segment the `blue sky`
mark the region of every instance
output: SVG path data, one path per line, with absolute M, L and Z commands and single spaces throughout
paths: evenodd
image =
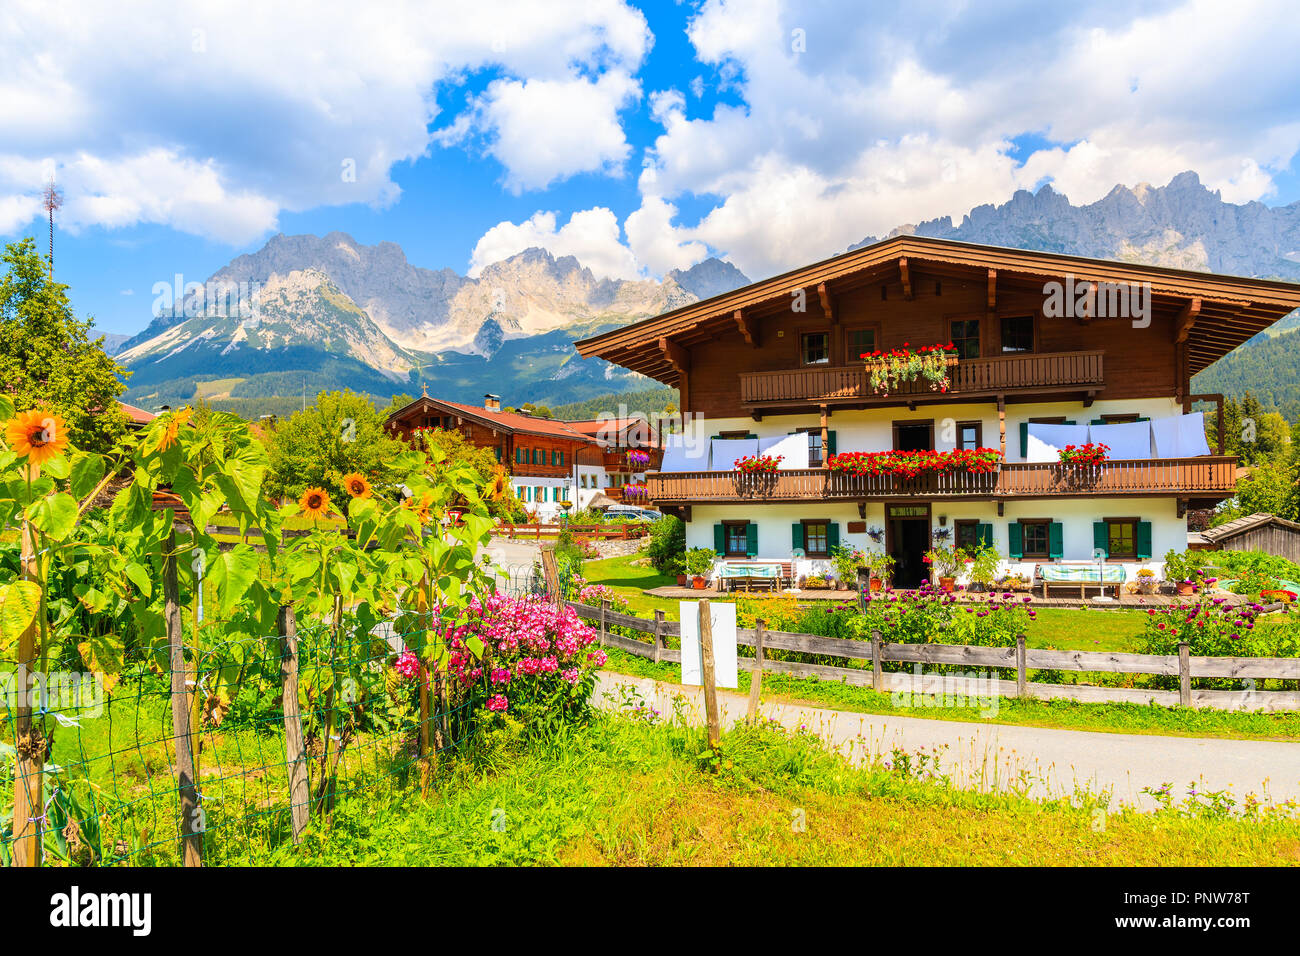
M 1295 156 L 1300 144 L 1300 26 L 1287 4 L 1271 2 L 1084 2 L 1072 5 L 939 0 L 875 4 L 754 0 L 632 4 L 613 0 L 392 4 L 383 17 L 331 0 L 301 12 L 271 4 L 139 3 L 127 19 L 100 4 L 16 1 L 0 26 L 0 239 L 45 234 L 36 196 L 51 170 L 67 195 L 56 242 L 57 275 L 72 286 L 75 306 L 109 332 L 136 333 L 147 323 L 156 282 L 201 281 L 236 255 L 256 250 L 274 233 L 346 231 L 362 242 L 396 241 L 415 265 L 466 272 L 535 244 L 578 257 L 600 275 L 655 276 L 716 253 L 755 278 L 823 257 L 899 224 L 952 214 L 1049 182 L 1077 203 L 1096 201 L 1117 182 L 1162 184 L 1187 168 L 1230 201 L 1284 204 L 1300 198 Z

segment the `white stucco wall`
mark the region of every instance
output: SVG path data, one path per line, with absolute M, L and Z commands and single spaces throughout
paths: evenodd
M 1011 562 L 1007 557 L 1009 524 L 1022 518 L 1048 519 L 1062 523 L 1063 562 L 1092 560 L 1094 522 L 1109 517 L 1134 517 L 1152 523 L 1152 556 L 1150 561 L 1107 562 L 1125 567 L 1127 580 L 1132 580 L 1140 566 L 1162 573 L 1164 555 L 1170 550 L 1186 550 L 1186 520 L 1177 516 L 1176 502 L 1168 498 L 1055 498 L 1006 502 L 1000 518 L 994 502 L 931 501 L 932 528 L 940 527 L 940 517 L 946 518 L 946 527 L 952 528 L 958 519 L 973 519 L 993 525 L 993 545 L 1003 557 L 999 570 L 1031 576 L 1037 560 Z M 864 520 L 868 528 L 885 528 L 885 504 L 879 501 L 867 504 L 865 519 L 861 519 L 854 502 L 811 502 L 807 504 L 746 504 L 693 506 L 687 529 L 687 547 L 714 547 L 714 524 L 726 521 L 746 520 L 758 524 L 758 558 L 789 560 L 792 555 L 791 525 L 802 520 L 823 519 L 839 523 L 841 544 L 868 552 L 884 550 L 886 542 L 874 543 L 866 533 L 848 534 L 847 523 Z M 804 559 L 796 564 L 796 574 L 823 573 L 831 569 L 828 560 Z
M 990 402 L 918 406 L 914 412 L 904 407 L 836 411 L 830 416 L 828 428 L 836 432 L 837 452 L 888 450 L 893 447 L 893 421 L 934 421 L 936 450 L 947 451 L 955 448 L 957 421 L 981 421 L 983 446 L 996 449 L 1000 446 L 997 405 Z M 1021 453 L 1019 433 L 1020 424 L 1030 418 L 1061 417 L 1083 424 L 1106 415 L 1135 413 L 1151 419 L 1181 415 L 1181 406 L 1169 398 L 1123 401 L 1098 401 L 1086 409 L 1079 401 L 1007 405 L 1006 415 L 1006 462 L 1025 461 Z M 764 438 L 784 436 L 799 428 L 819 427 L 820 419 L 816 412 L 795 415 L 766 417 L 758 423 L 747 417 L 710 419 L 693 423 L 695 439 L 705 443 L 710 436 L 726 431 L 744 431 Z

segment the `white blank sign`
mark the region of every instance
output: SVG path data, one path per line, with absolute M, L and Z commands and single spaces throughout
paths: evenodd
M 710 603 L 711 633 L 715 667 L 715 686 L 725 688 L 738 688 L 736 606 L 732 603 Z M 699 631 L 699 602 L 681 600 L 679 608 L 681 635 L 682 684 L 703 686 L 703 659 Z

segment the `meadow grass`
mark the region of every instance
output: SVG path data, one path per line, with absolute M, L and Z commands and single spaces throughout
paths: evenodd
M 701 759 L 707 748 L 701 732 L 674 724 L 646 722 L 615 713 L 597 716 L 593 724 L 548 745 L 490 738 L 473 758 L 445 765 L 427 798 L 408 790 L 342 801 L 330 827 L 315 823 L 302 848 L 254 842 L 231 861 L 250 864 L 357 865 L 1271 865 L 1300 863 L 1300 828 L 1286 809 L 1259 819 L 1232 818 L 1220 809 L 1200 807 L 1145 813 L 1113 807 L 1086 795 L 1040 803 L 1016 795 L 964 792 L 933 776 L 923 759 L 856 769 L 813 737 L 766 726 L 742 726 L 723 734 L 720 761 Z

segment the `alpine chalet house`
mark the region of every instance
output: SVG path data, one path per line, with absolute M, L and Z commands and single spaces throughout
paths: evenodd
M 486 395 L 483 408 L 431 398 L 425 394 L 390 415 L 385 424 L 391 434 L 409 441 L 421 431 L 440 428 L 462 433 L 471 444 L 492 450 L 510 474 L 516 497 L 542 520 L 556 520 L 562 512 L 561 503 L 567 500 L 582 508 L 582 500 L 572 497 L 576 488 L 589 484 L 597 488 L 604 480 L 604 451 L 594 439 L 570 427 L 567 423 L 517 412 L 502 412 L 499 396 Z
M 1165 552 L 1187 548 L 1186 509 L 1210 507 L 1233 493 L 1236 459 L 1211 453 L 1197 401 L 1217 401 L 1216 446 L 1222 448 L 1222 397 L 1190 394 L 1191 376 L 1300 305 L 1300 285 L 907 236 L 899 236 L 576 343 L 580 355 L 599 357 L 678 388 L 686 427 L 665 449 L 661 469 L 647 475 L 649 500 L 686 520 L 688 547 L 712 547 L 728 560 L 792 561 L 795 577 L 829 570 L 828 556 L 838 544 L 894 557 L 893 586 L 913 587 L 930 578 L 926 549 L 989 543 L 1000 553 L 1003 571 L 1057 583 L 1104 572 L 1108 586 L 1133 577 L 1144 564 L 1158 572 Z
M 570 428 L 591 438 L 599 444 L 603 453 L 603 478 L 598 479 L 593 474 L 589 485 L 587 476 L 579 475 L 578 504 L 582 507 L 599 492 L 616 501 L 625 501 L 630 504 L 645 504 L 645 474 L 650 468 L 659 469 L 662 452 L 655 445 L 649 423 L 642 417 L 615 418 L 565 422 Z

